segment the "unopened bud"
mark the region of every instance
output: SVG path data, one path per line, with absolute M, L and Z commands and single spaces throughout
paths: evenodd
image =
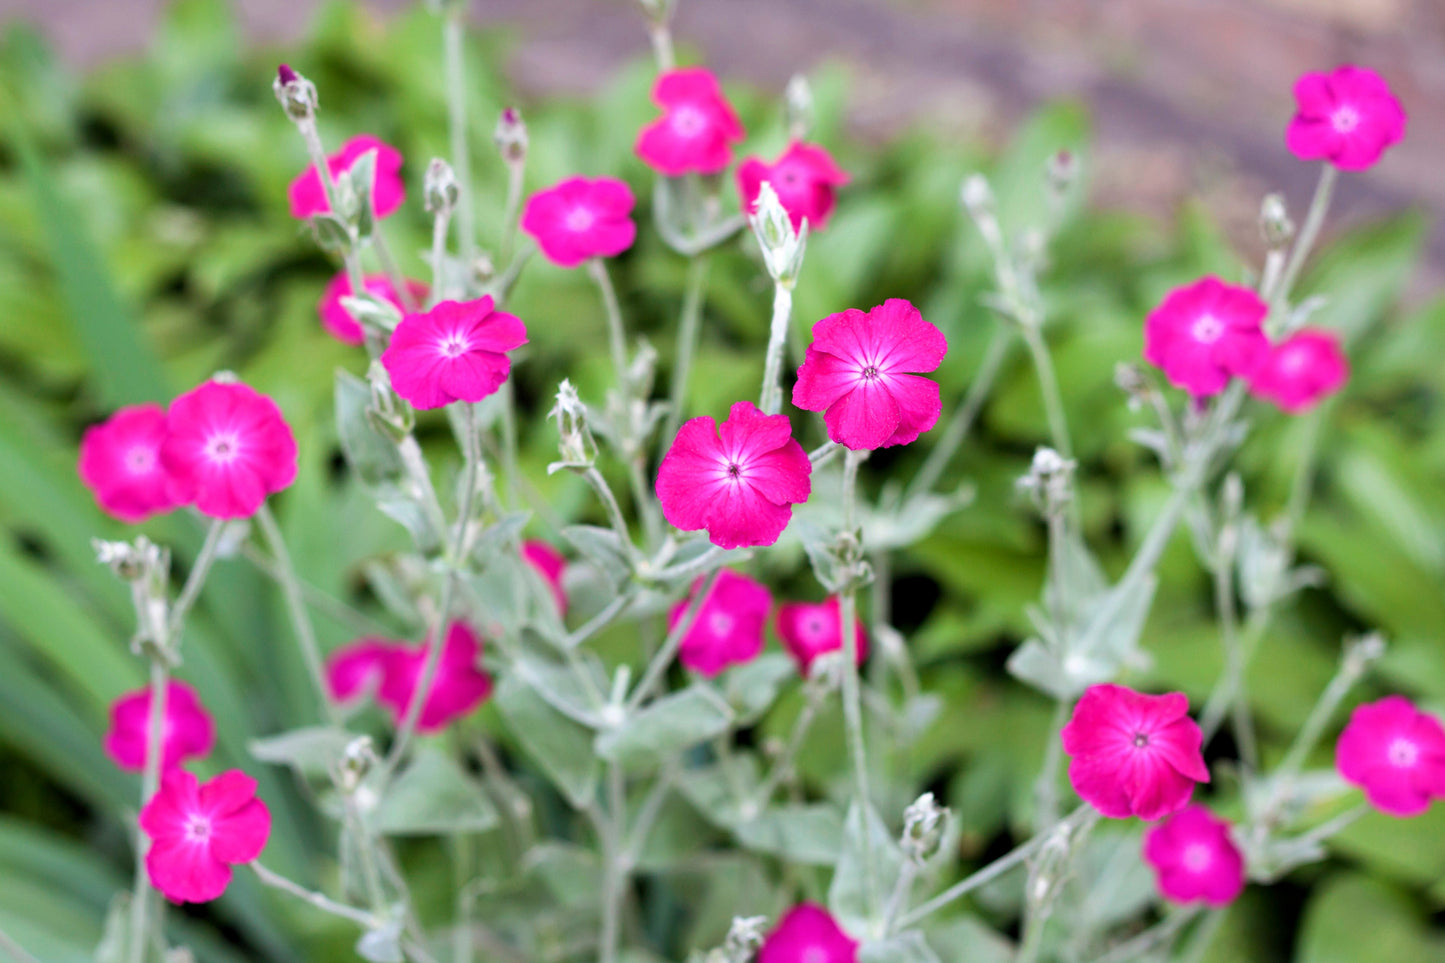
M 310 120 L 314 117 L 318 101 L 316 88 L 313 84 L 286 64 L 280 64 L 277 70 L 277 75 L 273 83 L 273 90 L 277 99 L 289 117 L 294 121 Z
M 1384 636 L 1377 632 L 1372 632 L 1347 641 L 1342 662 L 1342 671 L 1354 677 L 1360 677 L 1375 662 L 1384 656 L 1387 646 Z
M 1050 157 L 1047 163 L 1047 178 L 1051 189 L 1058 195 L 1067 194 L 1077 180 L 1079 172 L 1079 164 L 1077 156 L 1072 151 L 1065 149 L 1058 151 Z
M 811 87 L 805 75 L 796 73 L 788 82 L 785 93 L 785 106 L 789 135 L 794 140 L 801 140 L 805 138 L 812 126 L 814 117 L 814 103 Z
M 494 141 L 504 160 L 510 164 L 521 164 L 525 159 L 528 146 L 528 132 L 520 111 L 516 108 L 508 106 L 501 112 L 494 133 Z
M 807 239 L 807 225 L 804 221 L 801 231 L 794 231 L 789 215 L 771 184 L 765 181 L 761 184 L 753 212 L 749 217 L 750 224 L 761 249 L 768 274 L 780 284 L 790 288 L 795 283 L 802 265 Z
M 765 936 L 764 929 L 769 921 L 765 915 L 752 917 L 734 917 L 722 947 L 724 958 L 731 963 L 747 963 L 762 946 Z
M 164 582 L 169 566 L 169 553 L 144 536 L 138 536 L 134 542 L 92 540 L 92 545 L 96 553 L 98 562 L 109 567 L 121 579 L 131 582 L 160 579 Z
M 964 181 L 960 192 L 961 202 L 970 215 L 976 220 L 994 217 L 994 196 L 988 181 L 982 174 L 975 173 L 968 176 Z
M 428 165 L 424 179 L 424 195 L 425 209 L 430 213 L 450 212 L 456 205 L 459 194 L 459 187 L 452 168 L 444 159 L 434 157 Z
M 1266 244 L 1271 248 L 1280 248 L 1288 244 L 1295 234 L 1295 226 L 1289 216 L 1283 195 L 1272 193 L 1263 198 L 1259 216 L 1259 229 Z
M 378 760 L 371 736 L 361 736 L 350 742 L 344 749 L 336 767 L 337 786 L 348 795 L 354 793 L 371 771 Z
M 474 283 L 478 286 L 486 286 L 495 278 L 497 273 L 495 263 L 490 253 L 483 251 L 478 253 L 471 265 L 471 273 Z
M 922 864 L 938 851 L 949 815 L 949 810 L 938 805 L 932 793 L 924 794 L 904 810 L 904 827 L 901 839 L 901 846 L 905 854 L 917 864 Z
M 1017 481 L 1018 489 L 1029 496 L 1039 510 L 1047 517 L 1051 517 L 1070 503 L 1073 496 L 1073 478 L 1077 463 L 1065 458 L 1052 448 L 1042 447 L 1036 450 L 1028 473 Z
M 548 417 L 556 421 L 560 437 L 559 449 L 560 460 L 548 465 L 548 473 L 552 474 L 561 469 L 579 470 L 591 467 L 595 462 L 597 447 L 588 424 L 587 410 L 576 390 L 569 380 L 565 380 L 559 385 L 554 406 Z
M 1115 385 L 1127 395 L 1129 410 L 1138 410 L 1147 399 L 1150 386 L 1138 364 L 1131 362 L 1120 362 L 1115 365 L 1114 376 Z

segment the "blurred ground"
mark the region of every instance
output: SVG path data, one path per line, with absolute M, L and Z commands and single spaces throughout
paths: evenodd
M 1253 245 L 1257 199 L 1268 190 L 1284 190 L 1298 215 L 1314 182 L 1285 152 L 1281 135 L 1293 105 L 1289 90 L 1297 74 L 1352 60 L 1383 71 L 1412 115 L 1407 140 L 1340 199 L 1347 220 L 1419 202 L 1428 206 L 1436 222 L 1428 270 L 1416 287 L 1432 287 L 1445 277 L 1445 84 L 1445 2 L 1436 0 L 938 0 L 681 0 L 677 32 L 685 43 L 698 45 L 721 73 L 781 89 L 789 74 L 824 60 L 843 58 L 859 71 L 852 120 L 863 132 L 882 136 L 918 120 L 962 133 L 996 135 L 1040 101 L 1073 96 L 1091 104 L 1101 134 L 1096 197 L 1099 202 L 1165 212 L 1186 195 L 1203 195 L 1241 245 Z M 510 72 L 527 92 L 586 91 L 622 60 L 645 51 L 644 37 L 629 0 L 488 0 L 472 4 L 477 23 L 514 25 L 520 35 Z M 39 22 L 70 60 L 83 64 L 144 48 L 164 0 L 0 0 L 0 21 L 21 17 Z M 247 30 L 258 39 L 280 40 L 301 34 L 318 0 L 242 0 L 237 4 Z M 411 0 L 369 0 L 377 10 L 396 9 Z

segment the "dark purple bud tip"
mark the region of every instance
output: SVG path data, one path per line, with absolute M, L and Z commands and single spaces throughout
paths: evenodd
M 502 120 L 505 124 L 514 125 L 519 122 L 520 118 L 519 112 L 513 107 L 505 107 L 502 113 Z
M 278 76 L 281 83 L 285 85 L 295 82 L 299 79 L 299 75 L 288 65 L 283 63 L 278 66 Z

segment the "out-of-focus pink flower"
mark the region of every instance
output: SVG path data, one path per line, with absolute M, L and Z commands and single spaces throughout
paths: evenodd
M 291 485 L 297 471 L 297 447 L 291 430 L 275 402 L 246 385 L 211 380 L 173 400 L 167 416 L 168 431 L 160 452 L 161 460 L 183 502 L 193 503 L 202 514 L 218 519 L 251 517 L 269 496 Z
M 159 790 L 141 810 L 138 822 L 152 842 L 145 859 L 150 882 L 169 899 L 178 903 L 211 901 L 222 895 L 232 878 L 231 865 L 248 863 L 257 859 L 268 841 L 271 824 L 269 809 L 256 796 L 256 781 L 237 769 L 224 772 L 202 786 L 194 775 L 178 768 L 165 773 Z
M 319 305 L 319 316 L 325 329 L 339 340 L 347 344 L 360 345 L 366 340 L 363 327 L 342 304 L 342 299 L 352 295 L 352 287 L 348 273 L 342 270 L 328 284 Z M 404 298 L 398 293 L 387 274 L 370 275 L 363 279 L 366 292 L 378 299 L 390 303 L 404 314 L 407 308 Z M 429 289 L 426 284 L 413 280 L 406 280 L 407 294 L 412 303 L 425 303 Z
M 365 637 L 338 648 L 329 655 L 326 662 L 326 681 L 332 698 L 340 702 L 347 702 L 361 697 L 375 695 L 379 690 L 394 653 L 401 647 L 400 643 L 381 638 Z
M 210 752 L 214 743 L 214 724 L 194 690 L 184 682 L 171 680 L 166 689 L 161 759 L 162 769 L 171 769 L 190 759 L 202 758 Z M 148 750 L 152 701 L 149 687 L 121 696 L 110 708 L 111 725 L 104 739 L 104 750 L 121 769 L 137 772 L 143 771 Z
M 120 409 L 107 420 L 86 430 L 81 441 L 78 468 L 81 479 L 92 492 L 98 505 L 110 515 L 128 523 L 136 523 L 156 514 L 169 511 L 181 504 L 159 455 L 167 430 L 166 413 L 159 405 L 147 403 Z
M 726 569 L 720 571 L 712 590 L 703 601 L 695 618 L 681 643 L 678 660 L 687 668 L 709 677 L 715 676 L 728 666 L 751 661 L 761 652 L 764 644 L 764 630 L 771 605 L 771 595 L 765 586 L 745 575 Z M 676 605 L 669 615 L 669 630 L 675 628 L 689 609 L 692 600 L 690 596 Z M 695 595 L 703 581 L 699 579 L 692 589 Z
M 378 219 L 387 217 L 401 206 L 405 199 L 405 184 L 401 177 L 402 155 L 397 149 L 370 135 L 360 135 L 349 140 L 335 153 L 328 158 L 328 167 L 333 178 L 342 172 L 349 171 L 354 163 L 371 150 L 377 151 L 372 197 L 374 213 Z M 330 212 L 330 206 L 319 172 L 313 163 L 290 184 L 289 195 L 292 217 L 302 219 Z
M 1272 347 L 1249 376 L 1249 386 L 1253 393 L 1271 401 L 1284 411 L 1293 414 L 1308 410 L 1324 398 L 1340 389 L 1348 381 L 1349 363 L 1335 334 L 1327 331 L 1306 329 L 1296 333 L 1281 343 Z
M 830 439 L 853 450 L 868 450 L 910 443 L 935 425 L 942 409 L 938 383 L 918 375 L 936 370 L 947 352 L 947 340 L 908 300 L 891 299 L 867 312 L 852 309 L 818 320 L 792 393 L 793 404 L 806 410 L 822 411 Z
M 556 600 L 559 612 L 565 615 L 567 608 L 567 599 L 562 583 L 567 559 L 548 542 L 533 539 L 526 541 L 521 545 L 521 553 L 524 559 L 542 574 L 552 591 Z
M 1135 816 L 1152 821 L 1181 810 L 1190 800 L 1195 782 L 1208 782 L 1210 778 L 1202 756 L 1201 728 L 1188 716 L 1188 699 L 1183 693 L 1149 696 L 1119 685 L 1105 684 L 1091 686 L 1081 697 L 1061 735 L 1064 750 L 1071 759 L 1069 778 L 1078 795 L 1104 815 L 1115 819 Z
M 1185 903 L 1201 900 L 1214 908 L 1230 904 L 1242 892 L 1245 882 L 1244 861 L 1240 852 L 1231 840 L 1229 823 L 1215 817 L 1203 805 L 1193 804 L 1146 830 L 1143 843 L 1143 858 L 1154 870 L 1159 888 L 1165 897 L 1176 902 Z
M 826 653 L 840 650 L 843 646 L 841 606 L 838 596 L 833 596 L 822 603 L 792 602 L 779 604 L 775 620 L 775 628 L 783 645 L 798 664 L 801 674 L 807 675 L 815 659 Z M 858 620 L 855 626 L 857 663 L 861 666 L 868 654 L 869 646 L 868 636 L 862 622 Z
M 1261 328 L 1269 307 L 1250 289 L 1225 283 L 1216 277 L 1207 277 L 1171 292 L 1147 317 L 1144 328 L 1144 358 L 1162 370 L 1170 382 L 1199 398 L 1220 393 L 1232 377 L 1247 377 L 1269 352 L 1269 343 Z
M 700 66 L 668 71 L 659 77 L 653 89 L 652 98 L 663 110 L 663 115 L 640 131 L 635 150 L 639 157 L 650 166 L 666 176 L 680 176 L 690 172 L 713 174 L 725 170 L 732 162 L 732 144 L 741 141 L 745 135 L 741 124 L 712 73 Z
M 493 686 L 491 677 L 479 664 L 482 648 L 481 642 L 471 628 L 463 622 L 451 622 L 430 690 L 419 717 L 417 731 L 425 733 L 439 731 L 473 710 L 490 696 Z M 430 647 L 430 642 L 416 647 L 398 646 L 388 657 L 378 699 L 390 709 L 399 723 L 416 695 Z
M 772 165 L 756 157 L 746 158 L 737 170 L 737 182 L 744 210 L 750 213 L 754 211 L 762 182 L 770 183 L 783 207 L 788 212 L 794 231 L 800 231 L 803 220 L 807 219 L 811 232 L 824 229 L 835 205 L 836 188 L 848 183 L 849 175 L 836 165 L 830 154 L 822 147 L 795 141 Z
M 394 331 L 381 359 L 397 394 L 419 409 L 435 409 L 456 401 L 477 402 L 497 391 L 510 372 L 509 352 L 527 343 L 525 327 L 517 317 L 495 309 L 490 295 L 469 302 L 443 301 L 424 313 L 408 314 Z
M 1407 698 L 1395 695 L 1356 708 L 1337 742 L 1336 763 L 1340 775 L 1351 784 L 1361 787 L 1372 805 L 1383 812 L 1400 817 L 1419 815 L 1427 809 L 1433 799 L 1445 797 L 1445 729 L 1437 718 L 1419 711 Z
M 789 523 L 793 505 L 806 501 L 811 491 L 811 461 L 793 436 L 786 415 L 765 415 L 750 402 L 736 402 L 721 427 L 708 415 L 686 421 L 659 466 L 656 490 L 667 521 L 684 531 L 706 530 L 713 544 L 726 549 L 774 544 Z
M 528 198 L 521 220 L 521 228 L 536 240 L 545 258 L 560 266 L 572 268 L 592 258 L 617 256 L 631 247 L 636 237 L 636 226 L 631 217 L 635 201 L 630 187 L 623 181 L 605 176 L 592 180 L 575 176 Z
M 1372 70 L 1346 64 L 1329 73 L 1316 72 L 1306 73 L 1296 83 L 1294 90 L 1298 108 L 1287 129 L 1287 146 L 1296 156 L 1305 160 L 1326 160 L 1343 170 L 1363 170 L 1375 164 L 1386 149 L 1403 139 L 1406 121 L 1405 111 L 1384 80 Z
M 850 938 L 823 907 L 812 903 L 802 903 L 792 908 L 781 918 L 760 949 L 757 963 L 857 963 L 858 943 Z

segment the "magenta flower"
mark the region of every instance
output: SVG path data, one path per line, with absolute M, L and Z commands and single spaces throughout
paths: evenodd
M 792 908 L 781 918 L 760 949 L 757 963 L 857 963 L 858 943 L 850 938 L 823 907 L 812 903 L 802 903 Z
M 1329 74 L 1316 72 L 1306 73 L 1296 83 L 1294 90 L 1298 108 L 1288 127 L 1286 140 L 1290 151 L 1302 160 L 1326 160 L 1343 170 L 1363 170 L 1375 164 L 1385 150 L 1403 138 L 1407 114 L 1382 77 L 1368 69 L 1345 64 Z
M 1146 830 L 1143 843 L 1143 858 L 1154 870 L 1159 888 L 1166 898 L 1179 903 L 1187 903 L 1200 900 L 1215 908 L 1227 906 L 1242 892 L 1245 882 L 1244 859 L 1231 839 L 1229 823 L 1215 817 L 1203 805 L 1193 804 Z
M 1061 732 L 1063 749 L 1071 758 L 1068 776 L 1077 794 L 1104 815 L 1115 819 L 1136 816 L 1152 821 L 1181 810 L 1190 800 L 1195 782 L 1209 782 L 1210 776 L 1201 754 L 1202 734 L 1197 724 L 1188 715 L 1188 699 L 1182 692 L 1153 697 L 1119 685 L 1105 684 L 1091 686 L 1077 702 L 1071 719 Z
M 732 162 L 731 144 L 742 140 L 745 135 L 741 124 L 712 73 L 700 66 L 663 72 L 653 87 L 652 98 L 663 110 L 663 115 L 640 131 L 634 150 L 641 159 L 662 174 L 675 177 L 691 172 L 714 174 L 725 170 Z
M 405 198 L 405 185 L 400 175 L 403 157 L 397 149 L 370 135 L 361 135 L 348 140 L 340 150 L 328 158 L 328 166 L 333 179 L 343 171 L 348 171 L 355 162 L 372 149 L 377 152 L 372 196 L 374 213 L 378 219 L 387 217 L 401 206 Z M 319 173 L 314 163 L 292 182 L 288 190 L 292 217 L 303 219 L 330 212 L 330 205 Z
M 151 884 L 174 903 L 211 901 L 222 895 L 232 878 L 231 865 L 249 863 L 258 858 L 270 836 L 271 818 L 266 805 L 256 797 L 256 781 L 239 770 L 226 771 L 201 786 L 194 775 L 178 768 L 165 773 L 160 788 L 140 812 L 139 825 L 152 842 L 145 860 Z
M 764 645 L 764 630 L 772 601 L 767 587 L 749 577 L 723 568 L 681 643 L 679 659 L 684 666 L 707 677 L 714 677 L 729 665 L 745 663 L 757 657 Z M 693 601 L 691 596 L 675 605 L 669 616 L 669 630 L 674 629 L 682 619 Z M 704 580 L 700 579 L 693 586 L 694 595 Z
M 840 598 L 834 596 L 821 603 L 792 602 L 780 604 L 775 619 L 775 627 L 784 647 L 798 664 L 801 674 L 807 675 L 815 659 L 826 653 L 840 650 L 843 646 Z M 857 664 L 862 665 L 868 654 L 869 639 L 860 619 L 855 624 Z
M 1162 370 L 1170 382 L 1199 398 L 1216 394 L 1234 377 L 1247 377 L 1269 352 L 1269 343 L 1261 328 L 1269 307 L 1249 288 L 1227 284 L 1215 277 L 1207 277 L 1171 292 L 1147 317 L 1144 329 L 1144 358 Z
M 706 530 L 712 543 L 724 549 L 773 545 L 791 520 L 792 505 L 806 501 L 811 491 L 811 461 L 791 433 L 791 425 L 786 415 L 764 415 L 751 402 L 736 402 L 720 427 L 707 415 L 684 422 L 659 466 L 656 489 L 666 520 L 683 531 Z
M 364 637 L 334 650 L 326 660 L 325 672 L 328 690 L 335 701 L 344 702 L 377 694 L 395 653 L 401 645 L 385 638 Z
M 592 180 L 573 176 L 529 198 L 522 215 L 521 228 L 535 239 L 546 258 L 561 267 L 572 268 L 592 258 L 617 256 L 631 247 L 636 237 L 636 226 L 630 216 L 635 202 L 631 189 L 624 181 L 603 177 Z
M 162 769 L 171 769 L 190 759 L 202 758 L 212 750 L 215 735 L 213 722 L 190 685 L 172 679 L 166 689 L 161 759 Z M 138 772 L 144 769 L 148 746 L 149 721 L 152 701 L 149 687 L 121 696 L 110 708 L 111 725 L 104 738 L 104 750 L 121 769 Z
M 754 212 L 762 182 L 770 183 L 788 214 L 795 232 L 801 230 L 801 223 L 806 219 L 812 231 L 823 230 L 835 206 L 835 189 L 849 182 L 849 175 L 839 168 L 825 148 L 795 141 L 781 157 L 771 165 L 755 157 L 747 158 L 738 168 L 736 177 L 744 211 Z
M 1283 342 L 1272 347 L 1249 376 L 1249 387 L 1253 393 L 1271 401 L 1288 414 L 1296 414 L 1307 410 L 1343 386 L 1349 377 L 1349 363 L 1334 332 L 1306 329 L 1298 332 Z
M 852 309 L 818 320 L 792 393 L 793 404 L 805 410 L 822 411 L 830 439 L 853 450 L 868 450 L 910 443 L 935 425 L 942 410 L 938 383 L 917 375 L 936 370 L 947 351 L 947 340 L 911 303 L 902 299 L 891 299 L 868 312 Z
M 567 608 L 567 598 L 562 584 L 563 574 L 567 565 L 565 557 L 547 542 L 535 539 L 526 541 L 521 545 L 521 553 L 525 561 L 534 567 L 543 577 L 552 591 L 556 600 L 559 612 L 565 615 Z
M 510 373 L 510 360 L 506 353 L 527 343 L 525 327 L 516 316 L 496 310 L 490 295 L 469 302 L 443 301 L 424 313 L 407 315 L 395 330 L 381 358 L 397 394 L 419 409 L 435 409 L 456 401 L 477 402 L 497 391 Z
M 342 298 L 350 297 L 353 292 L 349 276 L 346 271 L 341 271 L 329 282 L 320 301 L 318 312 L 324 328 L 342 342 L 354 345 L 364 344 L 365 332 L 362 325 L 342 304 Z M 391 303 L 403 314 L 407 309 L 403 296 L 398 292 L 388 276 L 382 274 L 365 277 L 363 281 L 366 292 L 380 300 Z M 420 281 L 406 280 L 407 295 L 413 303 L 424 303 L 430 288 Z
M 490 696 L 493 686 L 491 677 L 478 665 L 483 646 L 471 627 L 456 620 L 448 629 L 440 659 L 418 722 L 418 731 L 424 733 L 440 731 L 456 719 L 468 714 Z M 415 647 L 398 646 L 389 654 L 377 699 L 390 709 L 400 723 L 416 694 L 430 647 L 429 642 Z
M 1369 802 L 1383 812 L 1399 817 L 1419 815 L 1428 808 L 1432 799 L 1445 797 L 1445 729 L 1436 717 L 1421 712 L 1405 697 L 1394 695 L 1356 708 L 1337 742 L 1336 763 L 1338 771 L 1345 780 L 1363 789 Z
M 174 399 L 168 413 L 168 434 L 160 450 L 161 459 L 184 503 L 193 503 L 201 513 L 214 518 L 243 518 L 253 516 L 268 496 L 289 487 L 297 471 L 297 448 L 292 431 L 274 401 L 243 384 L 211 380 Z
M 147 403 L 120 409 L 104 422 L 86 429 L 81 442 L 78 467 L 80 478 L 91 491 L 103 511 L 127 523 L 136 523 L 158 513 L 166 512 L 182 504 L 160 458 L 160 450 L 167 432 L 166 412 L 158 405 Z

